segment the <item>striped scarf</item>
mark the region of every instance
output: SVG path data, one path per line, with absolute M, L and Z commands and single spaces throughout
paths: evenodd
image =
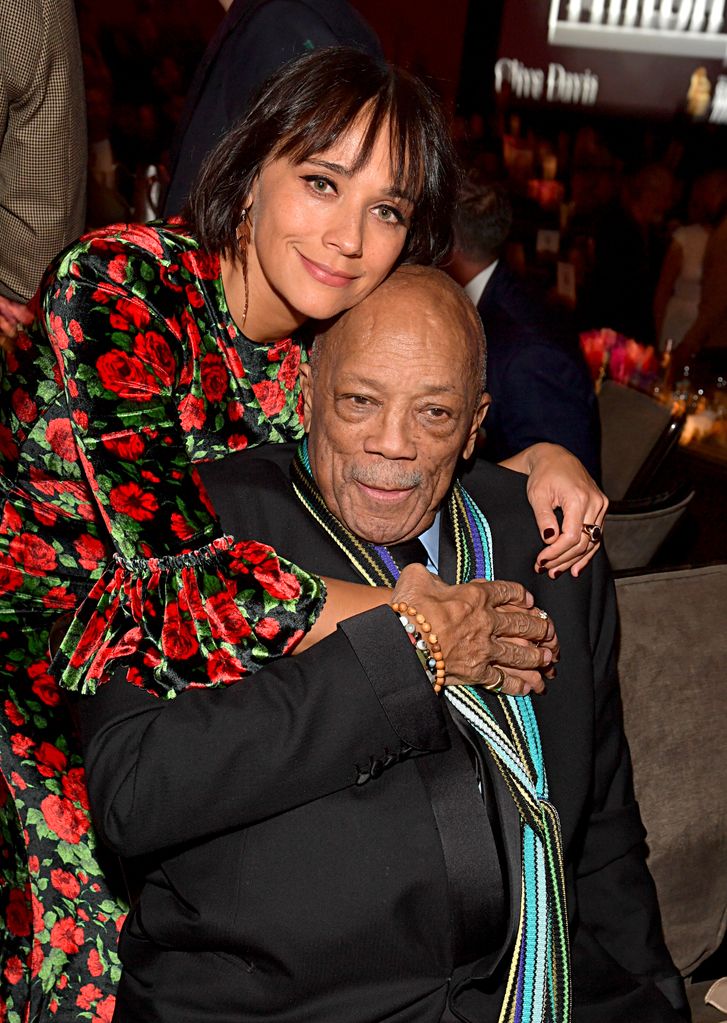
M 570 968 L 561 836 L 557 811 L 550 802 L 538 727 L 530 697 L 498 696 L 507 726 L 503 729 L 475 686 L 445 686 L 444 696 L 485 743 L 517 806 L 521 823 L 522 862 L 520 912 L 517 933 L 499 1023 L 569 1023 L 571 1014 Z M 305 439 L 301 444 L 293 464 L 293 489 L 304 507 L 347 557 L 360 576 L 371 585 L 394 586 L 400 570 L 387 547 L 366 543 L 349 532 L 327 508 L 313 478 Z M 486 518 L 460 484 L 455 481 L 447 504 L 455 538 L 457 584 L 476 578 L 493 579 L 492 537 Z

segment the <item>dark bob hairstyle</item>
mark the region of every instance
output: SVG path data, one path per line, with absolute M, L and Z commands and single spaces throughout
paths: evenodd
M 382 125 L 388 123 L 395 187 L 414 200 L 415 209 L 400 262 L 433 263 L 444 257 L 450 244 L 452 211 L 459 181 L 459 172 L 450 137 L 439 103 L 424 83 L 408 73 L 385 64 L 351 47 L 332 47 L 309 53 L 284 66 L 263 88 L 247 114 L 220 141 L 205 160 L 186 207 L 185 217 L 206 251 L 223 253 L 229 258 L 237 258 L 237 234 L 246 198 L 266 161 L 282 157 L 298 163 L 331 147 L 343 136 L 365 107 L 368 124 L 354 170 L 366 165 Z

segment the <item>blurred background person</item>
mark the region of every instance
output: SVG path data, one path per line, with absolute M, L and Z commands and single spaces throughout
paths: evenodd
M 306 52 L 332 45 L 350 45 L 383 59 L 378 39 L 357 11 L 345 0 L 219 0 L 227 14 L 207 48 L 190 89 L 177 131 L 170 163 L 170 178 L 164 206 L 164 216 L 180 214 L 204 158 L 224 134 L 245 113 L 253 92 L 282 65 Z
M 693 185 L 688 206 L 688 223 L 676 229 L 663 263 L 654 299 L 654 314 L 659 346 L 663 350 L 670 338 L 675 349 L 682 341 L 685 334 L 696 320 L 700 301 L 704 255 L 711 232 L 724 211 L 727 200 L 727 171 L 713 171 L 698 178 Z
M 666 216 L 674 204 L 675 180 L 669 169 L 658 164 L 649 164 L 627 177 L 622 185 L 618 202 L 604 209 L 594 232 L 594 262 L 583 304 L 583 327 L 589 328 L 609 327 L 644 344 L 652 344 L 655 340 L 653 299 L 660 270 L 668 244 L 668 236 L 665 224 Z
M 488 349 L 488 389 L 493 399 L 485 429 L 484 456 L 496 462 L 519 451 L 526 444 L 547 441 L 563 445 L 578 457 L 596 479 L 599 474 L 599 429 L 596 402 L 590 377 L 578 347 L 577 338 L 564 313 L 550 307 L 536 289 L 519 278 L 503 260 L 503 250 L 512 226 L 513 214 L 509 196 L 501 186 L 467 181 L 454 215 L 454 248 L 448 268 L 451 276 L 462 285 L 479 312 L 484 327 Z
M 710 235 L 705 249 L 700 300 L 696 319 L 686 334 L 675 359 L 675 373 L 680 373 L 688 366 L 695 389 L 707 390 L 717 389 L 723 392 L 727 378 L 727 257 L 727 212 Z
M 83 78 L 78 31 L 73 0 L 0 0 L 0 332 L 12 335 L 18 324 L 30 322 L 24 305 L 36 291 L 45 268 L 55 254 L 84 229 L 86 192 L 86 115 Z

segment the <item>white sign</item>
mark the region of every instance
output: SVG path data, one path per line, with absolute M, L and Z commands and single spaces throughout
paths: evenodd
M 639 52 L 701 58 L 725 58 L 727 54 L 727 21 L 725 17 L 725 0 L 551 0 L 548 34 L 550 44 L 630 52 Z
M 495 65 L 495 90 L 499 94 L 505 85 L 509 85 L 514 96 L 520 99 L 544 100 L 548 102 L 590 106 L 594 105 L 598 96 L 599 78 L 587 68 L 582 72 L 569 71 L 562 64 L 550 62 L 547 69 L 526 67 L 521 61 L 504 57 L 498 60 Z

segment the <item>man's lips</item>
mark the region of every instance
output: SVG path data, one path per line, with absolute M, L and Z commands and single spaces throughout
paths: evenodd
M 366 495 L 378 501 L 394 503 L 407 497 L 413 491 L 414 487 L 399 489 L 389 489 L 371 486 L 355 480 L 356 483 Z
M 307 271 L 315 280 L 332 287 L 344 288 L 356 279 L 357 275 L 339 271 L 325 264 L 319 263 L 308 258 L 298 251 L 298 254 L 304 267 Z

